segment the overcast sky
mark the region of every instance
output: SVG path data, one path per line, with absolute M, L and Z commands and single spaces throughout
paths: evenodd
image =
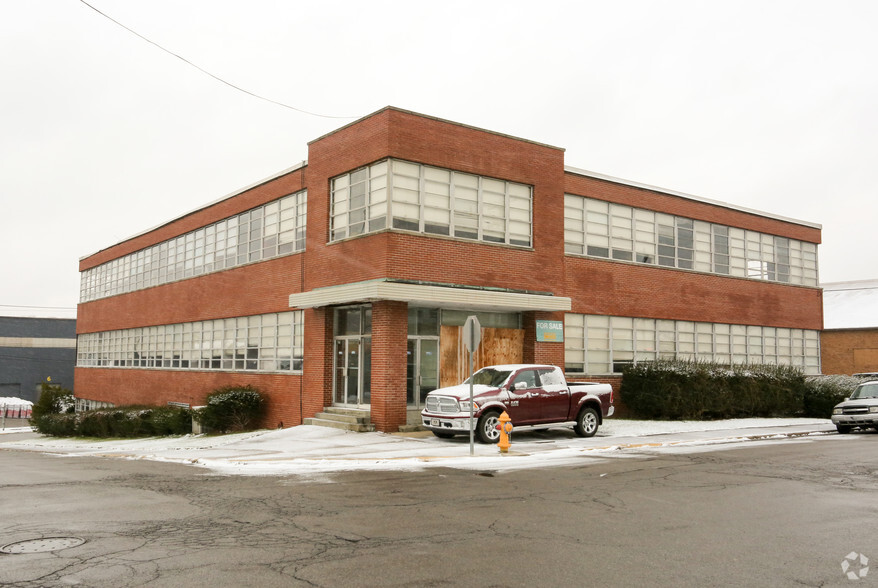
M 562 147 L 567 165 L 822 225 L 821 282 L 878 278 L 875 220 L 878 209 L 878 1 L 648 1 L 363 1 L 88 0 L 95 7 L 154 43 L 129 32 L 79 0 L 0 0 L 0 198 L 1 210 L 0 315 L 74 316 L 79 294 L 78 260 L 307 159 L 307 141 L 388 105 Z M 234 89 L 184 62 L 181 57 L 231 84 L 293 108 L 283 107 Z

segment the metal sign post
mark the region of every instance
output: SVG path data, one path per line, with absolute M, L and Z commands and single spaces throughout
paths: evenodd
M 479 319 L 474 315 L 470 315 L 465 322 L 463 329 L 463 339 L 464 345 L 469 353 L 468 369 L 469 373 L 469 409 L 470 455 L 474 456 L 474 432 L 473 419 L 474 415 L 473 382 L 473 355 L 480 343 L 481 337 L 481 329 Z

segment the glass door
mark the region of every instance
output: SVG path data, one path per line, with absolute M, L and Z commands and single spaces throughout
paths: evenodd
M 366 306 L 336 308 L 334 312 L 334 336 L 333 404 L 352 407 L 361 407 L 370 405 L 371 379 L 371 307 Z
M 370 388 L 371 338 L 337 338 L 335 342 L 335 370 L 333 403 L 338 405 L 355 406 L 369 405 L 370 401 Z
M 439 338 L 409 338 L 408 343 L 407 358 L 407 403 L 409 407 L 419 409 L 423 408 L 425 397 L 431 391 L 439 387 Z

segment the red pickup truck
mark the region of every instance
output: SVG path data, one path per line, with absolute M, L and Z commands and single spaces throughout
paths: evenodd
M 491 366 L 482 368 L 471 376 L 474 402 L 473 411 L 476 437 L 483 443 L 496 442 L 499 436 L 498 418 L 505 410 L 515 427 L 568 423 L 572 424 L 577 436 L 592 437 L 605 417 L 612 416 L 614 411 L 612 387 L 608 384 L 590 383 L 575 383 L 569 386 L 561 369 L 551 365 L 524 364 Z M 470 399 L 470 378 L 460 385 L 434 390 L 426 396 L 425 409 L 421 412 L 423 426 L 441 438 L 450 438 L 456 435 L 469 434 Z

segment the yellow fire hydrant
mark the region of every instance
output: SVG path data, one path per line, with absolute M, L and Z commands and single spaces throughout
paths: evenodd
M 499 423 L 497 426 L 500 432 L 500 436 L 498 442 L 498 447 L 501 453 L 507 453 L 510 446 L 510 436 L 513 429 L 513 425 L 510 418 L 505 411 L 499 416 Z

